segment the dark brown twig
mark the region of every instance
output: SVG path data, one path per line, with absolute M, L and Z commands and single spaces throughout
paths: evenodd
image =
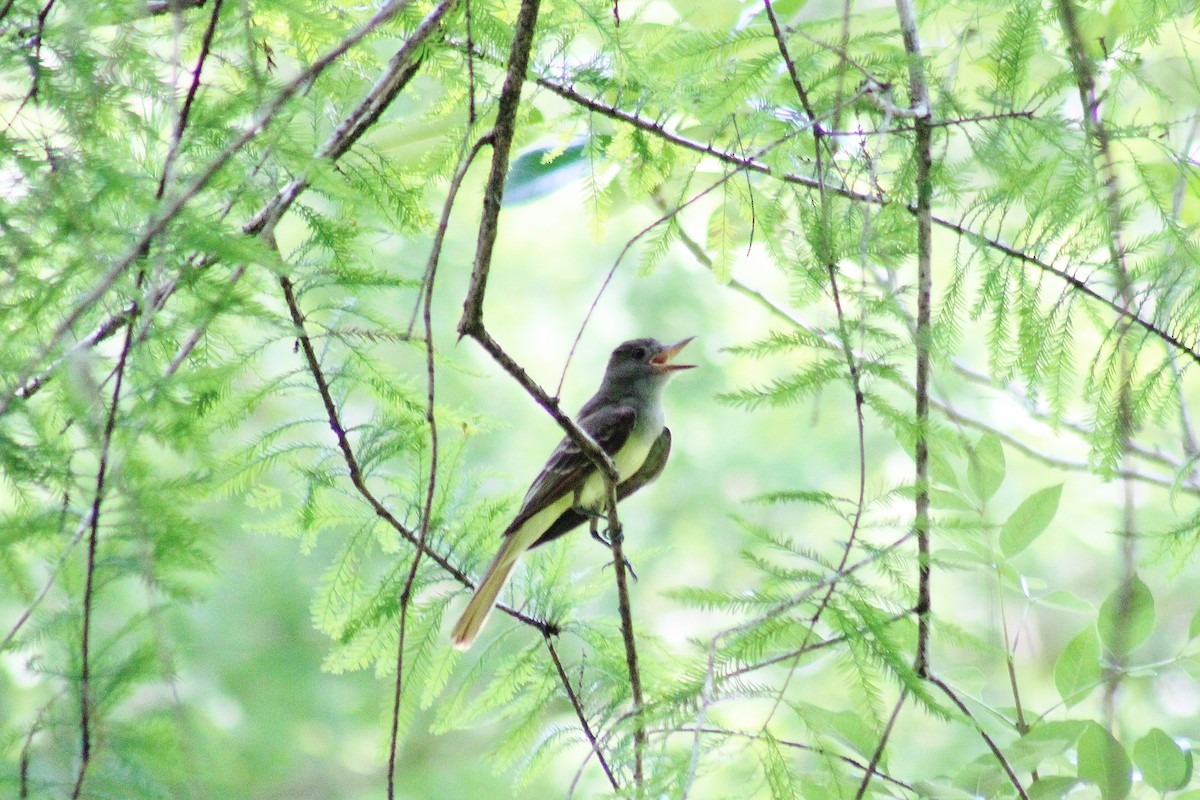
M 1028 800 L 1028 796 L 1018 777 L 1001 749 L 986 731 L 981 727 L 965 704 L 945 681 L 935 676 L 927 677 L 928 682 L 941 689 L 967 719 L 970 720 L 993 754 L 1022 800 Z
M 202 70 L 210 52 L 222 5 L 224 0 L 214 0 L 213 8 L 205 31 L 202 38 L 201 47 L 192 75 L 192 79 L 176 122 L 155 197 L 160 201 L 163 197 L 178 154 L 189 119 L 192 106 L 200 86 Z
M 608 486 L 607 531 L 612 554 L 618 599 L 618 608 L 631 692 L 634 718 L 634 784 L 638 793 L 642 791 L 644 780 L 644 753 L 647 741 L 644 717 L 644 700 L 629 593 L 626 561 L 623 552 L 623 530 L 617 515 L 617 499 L 615 482 L 610 481 Z
M 438 266 L 451 212 L 459 189 L 475 157 L 482 148 L 485 139 L 479 139 L 463 156 L 449 187 L 431 249 L 422 284 L 424 296 L 422 319 L 424 326 L 427 388 L 426 409 L 426 421 L 429 428 L 430 450 L 430 465 L 418 542 L 400 598 L 400 624 L 397 648 L 396 672 L 387 773 L 387 798 L 393 800 L 395 794 L 395 775 L 400 709 L 403 686 L 403 661 L 408 612 L 421 555 L 426 547 L 433 506 L 437 475 L 438 443 L 435 409 L 435 351 L 432 320 L 432 299 Z
M 867 765 L 861 782 L 855 796 L 855 800 L 862 800 L 868 788 L 872 778 L 877 772 L 877 768 L 882 758 L 900 712 L 908 696 L 908 690 L 906 686 L 901 692 L 877 745 Z
M 376 514 L 413 546 L 421 549 L 423 553 L 464 586 L 474 589 L 474 584 L 463 572 L 435 550 L 420 544 L 419 537 L 405 525 L 377 499 L 366 484 L 365 479 L 341 422 L 338 412 L 311 341 L 304 327 L 304 318 L 299 306 L 292 281 L 286 275 L 279 277 L 286 303 L 309 371 L 312 376 L 326 412 L 328 422 L 346 464 L 351 483 Z M 497 609 L 545 634 L 557 634 L 557 627 L 531 617 L 503 604 L 496 604 Z
M 1123 308 L 1128 310 L 1133 304 L 1132 284 L 1127 263 L 1122 221 L 1123 213 L 1116 166 L 1110 145 L 1108 130 L 1099 112 L 1100 103 L 1095 84 L 1095 68 L 1086 51 L 1072 0 L 1059 0 L 1059 13 L 1083 111 L 1083 126 L 1101 160 L 1108 237 L 1109 263 Z M 1114 723 L 1116 695 L 1122 681 L 1128 646 L 1128 629 L 1133 610 L 1133 585 L 1136 569 L 1136 524 L 1135 501 L 1132 480 L 1123 477 L 1123 507 L 1120 556 L 1121 564 L 1121 580 L 1118 588 L 1111 646 L 1112 664 L 1106 675 L 1103 707 L 1110 729 Z M 1131 395 L 1134 364 L 1128 341 L 1130 324 L 1122 319 L 1118 326 L 1116 347 L 1119 360 L 1116 433 L 1120 461 L 1128 468 L 1130 457 L 1128 445 L 1133 433 L 1134 421 Z
M 931 214 L 931 223 L 980 246 L 992 249 L 1023 264 L 1054 276 L 1075 290 L 1112 311 L 1128 322 L 1139 327 L 1200 365 L 1200 346 L 1186 343 L 1171 332 L 1105 296 L 1078 277 L 1038 257 L 1007 244 L 999 239 L 971 229 L 959 222 Z M 712 145 L 697 141 L 667 129 L 661 124 L 591 98 L 570 87 L 544 77 L 537 77 L 536 82 L 564 99 L 607 117 L 628 124 L 675 145 L 786 183 L 819 189 L 821 185 L 813 178 L 795 173 L 781 172 L 766 164 L 735 152 L 724 151 Z M 829 185 L 825 189 L 835 195 L 858 202 L 881 206 L 893 205 L 897 202 L 875 194 L 856 191 L 847 187 Z M 904 203 L 902 207 L 915 216 L 920 212 L 916 204 Z M 931 131 L 935 124 L 930 120 L 928 127 Z
M 856 759 L 804 743 L 771 737 L 774 743 L 781 746 L 813 753 L 826 758 L 833 758 L 858 770 L 865 771 L 868 767 Z M 756 741 L 763 739 L 763 734 L 709 726 L 697 730 L 702 734 L 727 737 L 738 737 Z M 912 785 L 875 769 L 874 774 L 889 783 L 910 792 L 918 791 Z M 696 733 L 697 729 L 689 727 L 652 731 L 657 734 L 672 735 L 679 733 Z
M 569 680 L 551 637 L 547 635 L 544 640 L 560 679 L 580 723 L 585 736 L 592 747 L 602 768 L 614 791 L 619 791 L 620 787 L 599 746 L 576 693 Z
M 83 616 L 81 636 L 80 709 L 80 762 L 72 794 L 73 800 L 79 797 L 92 754 L 91 686 L 90 642 L 96 556 L 98 546 L 101 504 L 103 499 L 111 446 L 124 376 L 133 336 L 132 320 L 127 324 L 123 347 L 117 362 L 111 400 L 101 440 L 95 492 L 91 506 L 83 602 Z
M 483 331 L 483 303 L 493 250 L 498 231 L 498 222 L 522 89 L 528 67 L 538 15 L 540 0 L 522 0 L 509 53 L 505 80 L 497 104 L 497 113 L 492 136 L 492 158 L 489 177 L 484 189 L 483 212 L 479 227 L 475 259 L 461 319 L 458 328 L 460 336 L 475 336 Z
M 843 570 L 854 547 L 865 506 L 866 461 L 864 399 L 860 383 L 859 371 L 853 352 L 837 281 L 837 266 L 829 244 L 832 229 L 831 208 L 825 188 L 827 184 L 823 158 L 824 134 L 788 49 L 784 35 L 769 0 L 764 0 L 764 5 L 777 46 L 801 105 L 809 119 L 814 143 L 816 176 L 819 187 L 821 226 L 818 240 L 814 245 L 819 258 L 826 264 L 838 322 L 839 335 L 854 394 L 859 452 L 859 475 L 856 511 L 835 574 Z M 835 579 L 829 585 L 808 623 L 798 651 L 804 651 L 838 584 Z M 781 703 L 799 663 L 799 654 L 793 662 L 770 710 L 760 728 L 765 731 Z M 839 112 L 843 104 L 839 98 L 838 105 Z

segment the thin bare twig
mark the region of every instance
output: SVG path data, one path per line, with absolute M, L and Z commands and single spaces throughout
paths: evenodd
M 854 395 L 858 443 L 859 469 L 857 503 L 849 534 L 843 548 L 835 573 L 839 572 L 845 567 L 855 544 L 865 505 L 866 458 L 864 400 L 858 367 L 853 351 L 838 286 L 836 260 L 830 246 L 832 231 L 831 207 L 825 188 L 827 182 L 822 151 L 825 144 L 823 130 L 817 119 L 807 92 L 800 79 L 798 70 L 789 52 L 783 32 L 769 0 L 764 0 L 764 5 L 780 55 L 785 64 L 797 97 L 810 120 L 816 158 L 816 177 L 819 187 L 821 223 L 817 240 L 813 245 L 818 257 L 826 266 L 838 322 L 838 331 Z M 804 651 L 833 595 L 837 584 L 833 580 L 829 585 L 807 625 L 798 651 Z M 764 732 L 781 704 L 799 663 L 799 654 L 793 662 L 772 706 L 760 727 Z M 844 103 L 839 98 L 834 116 L 835 121 Z
M 30 602 L 19 616 L 12 627 L 0 643 L 0 654 L 4 651 L 15 638 L 22 628 L 31 617 L 33 612 L 49 592 L 64 568 L 73 549 L 90 529 L 92 522 L 92 512 L 91 507 L 80 521 L 74 535 L 62 552 L 38 594 Z
M 936 215 L 931 215 L 932 224 L 980 246 L 995 250 L 1005 256 L 1054 276 L 1073 289 L 1117 314 L 1124 320 L 1143 329 L 1200 365 L 1200 345 L 1186 343 L 1176 335 L 1103 294 L 1070 272 L 1034 255 L 1007 244 L 998 238 L 973 230 L 960 222 Z M 710 144 L 697 141 L 667 129 L 661 124 L 588 97 L 571 87 L 544 77 L 536 77 L 538 85 L 577 105 L 652 134 L 666 142 L 787 183 L 819 190 L 820 184 L 809 176 L 779 171 L 766 164 L 735 152 L 724 151 Z M 830 185 L 825 188 L 834 195 L 858 202 L 881 206 L 893 205 L 898 202 L 875 193 L 862 192 L 846 187 Z M 903 207 L 915 216 L 920 212 L 915 203 L 902 203 Z M 930 119 L 928 128 L 932 129 L 935 125 Z
M 299 306 L 291 280 L 285 274 L 279 279 L 307 366 L 316 386 L 326 412 L 327 419 L 347 467 L 351 483 L 376 514 L 413 546 L 421 549 L 425 556 L 436 563 L 463 586 L 474 588 L 473 582 L 444 556 L 426 545 L 422 546 L 417 535 L 401 522 L 374 494 L 366 484 L 366 480 L 349 441 L 311 341 L 305 329 L 304 318 Z M 543 633 L 557 634 L 557 627 L 524 614 L 499 602 L 495 608 Z
M 400 625 L 397 648 L 396 673 L 387 774 L 387 800 L 393 800 L 395 793 L 394 782 L 397 750 L 400 709 L 403 686 L 403 661 L 408 612 L 421 555 L 426 547 L 436 484 L 438 453 L 438 443 L 435 413 L 435 351 L 432 320 L 432 300 L 438 265 L 451 214 L 458 191 L 475 157 L 482 148 L 485 139 L 478 139 L 473 146 L 464 152 L 449 187 L 428 260 L 422 285 L 424 295 L 423 318 L 425 341 L 427 394 L 426 403 L 426 422 L 429 427 L 430 449 L 430 465 L 418 542 L 400 598 Z
M 642 792 L 644 780 L 644 755 L 647 739 L 644 717 L 644 701 L 628 585 L 626 561 L 622 551 L 623 531 L 617 515 L 617 498 L 615 482 L 608 482 L 608 515 L 607 524 L 617 590 L 620 621 L 632 697 L 634 718 L 634 784 L 638 793 Z M 593 517 L 592 524 L 594 529 L 595 521 Z
M 475 259 L 461 319 L 458 328 L 460 336 L 474 336 L 483 330 L 483 304 L 494 245 L 499 229 L 498 222 L 522 89 L 528 67 L 538 15 L 540 0 L 522 0 L 516 21 L 508 58 L 505 80 L 497 104 L 497 115 L 493 127 L 491 168 L 484 191 L 482 216 L 479 226 Z
M 103 500 L 112 439 L 115 427 L 122 385 L 133 337 L 132 319 L 127 325 L 123 347 L 117 362 L 111 400 L 101 440 L 95 491 L 91 506 L 86 565 L 81 638 L 80 705 L 80 762 L 72 794 L 73 800 L 79 797 L 91 759 L 91 738 L 92 734 L 90 669 L 90 641 L 96 559 L 98 545 L 101 505 Z
M 1083 110 L 1083 125 L 1101 160 L 1108 236 L 1109 260 L 1123 308 L 1130 309 L 1133 302 L 1132 284 L 1126 260 L 1126 249 L 1122 226 L 1123 213 L 1115 161 L 1112 154 L 1107 127 L 1100 115 L 1100 104 L 1095 85 L 1095 68 L 1086 51 L 1072 0 L 1059 0 L 1059 13 Z M 1112 666 L 1106 677 L 1103 706 L 1110 729 L 1114 723 L 1116 695 L 1122 681 L 1128 646 L 1128 629 L 1133 610 L 1133 595 L 1136 566 L 1136 524 L 1134 487 L 1131 478 L 1123 478 L 1123 508 L 1120 551 L 1121 575 L 1113 627 L 1114 641 L 1109 643 L 1112 651 Z M 1133 357 L 1128 343 L 1129 323 L 1122 319 L 1118 324 L 1117 346 L 1119 362 L 1116 433 L 1120 460 L 1128 467 L 1129 458 L 1128 443 L 1132 437 L 1134 423 L 1131 393 L 1132 389 Z
M 991 737 L 975 719 L 965 704 L 947 683 L 937 676 L 930 676 L 926 679 L 945 693 L 965 717 L 970 720 L 993 754 L 1022 800 L 1028 800 L 1028 796 L 1025 790 L 1004 753 Z
M 771 741 L 778 745 L 817 754 L 826 758 L 833 758 L 860 771 L 866 771 L 868 766 L 851 757 L 831 752 L 818 747 L 800 742 L 772 737 Z M 756 741 L 763 739 L 763 734 L 709 726 L 699 729 L 699 733 L 709 735 L 744 738 Z M 915 787 L 885 773 L 875 770 L 873 774 L 893 785 L 911 792 L 916 792 Z M 690 727 L 656 730 L 651 733 L 669 736 L 680 733 L 696 733 L 697 729 Z
M 172 133 L 171 141 L 155 196 L 156 200 L 161 200 L 164 195 L 176 161 L 190 116 L 190 112 L 200 86 L 202 71 L 210 52 L 223 0 L 214 0 L 213 8 L 201 42 L 201 48 L 192 75 L 192 79 Z
M 565 690 L 583 730 L 584 734 L 596 755 L 599 762 L 614 791 L 619 791 L 620 787 L 614 775 L 597 743 L 597 739 L 591 728 L 578 697 L 571 684 L 551 637 L 546 635 L 544 640 Z
M 861 782 L 855 796 L 855 800 L 862 800 L 868 788 L 872 778 L 877 772 L 877 768 L 882 758 L 900 712 L 907 699 L 909 691 L 906 686 L 901 692 L 877 745 L 866 768 Z

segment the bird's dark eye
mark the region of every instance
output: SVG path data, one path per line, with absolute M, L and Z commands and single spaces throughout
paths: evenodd
M 647 352 L 645 348 L 641 347 L 637 347 L 633 349 L 631 354 L 634 359 L 640 361 L 646 358 Z

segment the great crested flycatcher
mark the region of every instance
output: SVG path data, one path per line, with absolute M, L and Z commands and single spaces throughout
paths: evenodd
M 665 426 L 661 395 L 666 382 L 675 372 L 695 366 L 669 363 L 694 337 L 668 345 L 651 338 L 630 340 L 618 346 L 610 357 L 600 388 L 582 407 L 576 421 L 612 459 L 619 476 L 617 499 L 623 499 L 658 477 L 670 452 L 671 434 Z M 504 541 L 450 635 L 456 649 L 468 649 L 478 634 L 514 566 L 525 551 L 555 539 L 605 510 L 608 498 L 604 476 L 568 436 L 562 439 L 531 486 L 514 520 L 503 533 Z

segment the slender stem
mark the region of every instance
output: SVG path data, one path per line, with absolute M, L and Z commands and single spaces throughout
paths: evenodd
M 909 88 L 916 129 L 913 154 L 916 162 L 917 272 L 916 368 L 915 517 L 915 528 L 918 546 L 918 594 L 916 608 L 918 616 L 918 638 L 914 669 L 921 678 L 929 675 L 929 635 L 931 559 L 929 521 L 929 476 L 928 472 L 929 394 L 931 351 L 932 259 L 932 155 L 931 102 L 925 76 L 915 10 L 912 0 L 895 0 L 902 36 L 909 63 Z
M 943 680 L 935 676 L 929 676 L 928 681 L 943 691 L 966 718 L 970 720 L 1001 767 L 1022 800 L 1029 800 L 1027 793 L 1005 755 L 1003 751 L 976 720 L 968 708 L 953 689 Z
M 901 692 L 876 747 L 866 768 L 861 782 L 855 796 L 855 800 L 862 800 L 882 758 L 900 712 L 907 699 L 909 691 L 906 686 Z
M 473 588 L 473 582 L 444 556 L 426 545 L 422 545 L 417 535 L 400 521 L 374 494 L 366 484 L 366 480 L 343 427 L 327 381 L 321 368 L 311 341 L 304 327 L 304 318 L 299 306 L 291 280 L 284 274 L 280 282 L 304 358 L 322 401 L 329 425 L 334 434 L 346 465 L 351 483 L 376 514 L 405 539 L 420 550 L 462 585 Z M 497 603 L 497 609 L 543 633 L 557 634 L 557 627 L 524 614 L 506 605 Z
M 133 337 L 132 319 L 127 325 L 124 342 L 117 364 L 111 400 L 100 444 L 100 453 L 95 490 L 91 507 L 87 551 L 81 639 L 80 704 L 80 763 L 72 794 L 73 799 L 79 797 L 92 754 L 92 713 L 90 641 L 94 591 L 94 582 L 99 535 L 101 505 L 103 500 L 112 438 L 114 432 L 123 380 Z
M 595 734 L 592 730 L 577 694 L 571 684 L 551 637 L 546 635 L 544 640 L 560 679 L 580 723 L 585 736 L 592 747 L 602 768 L 614 791 L 619 791 L 620 787 L 611 769 L 599 748 Z
M 497 104 L 497 114 L 493 129 L 491 171 L 484 190 L 483 211 L 478 233 L 476 254 L 459 329 L 460 335 L 475 335 L 483 330 L 483 303 L 493 250 L 499 227 L 498 222 L 512 144 L 516 128 L 516 117 L 528 67 L 538 15 L 540 0 L 522 0 L 508 57 L 506 76 Z
M 933 214 L 930 218 L 933 225 L 948 231 L 981 247 L 994 250 L 1025 265 L 1054 276 L 1074 290 L 1109 309 L 1126 321 L 1143 329 L 1181 354 L 1200 364 L 1200 346 L 1186 343 L 1178 336 L 1103 294 L 1064 268 L 1060 268 L 1038 256 L 1007 244 L 1000 239 L 969 228 L 964 223 Z M 632 126 L 677 146 L 756 173 L 769 176 L 785 183 L 819 189 L 821 184 L 813 178 L 796 173 L 783 172 L 751 156 L 723 150 L 713 145 L 695 140 L 669 130 L 659 123 L 586 96 L 574 88 L 544 77 L 537 77 L 538 85 L 579 106 Z M 898 201 L 891 200 L 879 194 L 862 192 L 838 185 L 826 185 L 826 192 L 857 202 L 881 206 L 896 205 Z M 914 121 L 914 130 L 921 126 L 928 135 L 937 125 L 927 117 L 918 126 Z M 903 203 L 902 207 L 915 216 L 922 213 L 916 203 Z
M 608 534 L 611 547 L 618 597 L 620 618 L 635 718 L 634 739 L 634 782 L 639 794 L 643 791 L 644 777 L 644 752 L 647 740 L 644 717 L 644 701 L 629 594 L 625 557 L 622 550 L 623 531 L 616 514 L 617 498 L 614 484 L 610 484 L 608 508 Z

